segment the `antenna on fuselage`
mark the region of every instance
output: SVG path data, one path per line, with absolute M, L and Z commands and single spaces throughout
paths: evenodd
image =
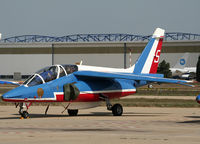
M 81 59 L 80 64 L 81 66 L 83 62 L 83 61 Z

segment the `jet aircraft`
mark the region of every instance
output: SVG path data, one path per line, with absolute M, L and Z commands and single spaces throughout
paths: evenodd
M 200 96 L 199 94 L 196 98 L 197 103 L 199 103 L 200 105 Z
M 110 99 L 119 98 L 126 96 L 131 95 L 136 93 L 136 88 L 142 86 L 149 84 L 153 82 L 164 83 L 174 83 L 178 84 L 189 85 L 189 81 L 163 78 L 163 74 L 157 74 L 157 69 L 159 61 L 163 40 L 164 34 L 164 30 L 158 27 L 153 34 L 152 38 L 150 40 L 139 57 L 135 64 L 129 68 L 125 69 L 121 69 L 101 67 L 94 66 L 78 65 L 56 65 L 50 66 L 40 70 L 26 80 L 23 84 L 16 88 L 6 93 L 2 96 L 3 101 L 17 103 L 19 106 L 19 113 L 22 118 L 28 118 L 29 116 L 28 110 L 32 103 L 41 102 L 61 102 L 66 104 L 65 108 L 70 116 L 76 116 L 79 109 L 83 109 L 95 107 L 99 106 L 102 101 L 106 101 L 106 106 L 108 110 L 112 111 L 114 116 L 121 116 L 123 112 L 123 108 L 121 104 L 116 104 L 112 105 L 110 102 Z M 46 109 L 45 114 L 48 112 L 49 104 Z
M 176 78 L 177 76 L 177 78 L 186 79 L 190 79 L 190 76 L 193 72 L 193 74 L 196 73 L 196 67 L 186 67 L 189 55 L 189 53 L 185 53 L 182 57 L 179 58 L 181 59 L 179 59 L 174 67 L 170 68 L 171 72 L 172 72 L 172 76 Z

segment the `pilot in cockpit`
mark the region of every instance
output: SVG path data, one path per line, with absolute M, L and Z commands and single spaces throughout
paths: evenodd
M 45 82 L 49 82 L 49 81 L 53 80 L 53 73 L 49 70 L 45 71 L 44 72 L 40 74 L 44 80 Z
M 50 70 L 44 71 L 44 72 L 40 74 L 43 78 L 45 82 L 48 82 L 52 80 L 56 79 L 57 74 L 53 68 L 48 69 Z

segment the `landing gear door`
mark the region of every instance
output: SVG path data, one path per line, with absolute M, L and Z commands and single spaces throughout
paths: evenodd
M 64 100 L 67 101 L 74 100 L 79 96 L 80 92 L 78 88 L 73 84 L 67 84 L 63 86 L 64 94 Z

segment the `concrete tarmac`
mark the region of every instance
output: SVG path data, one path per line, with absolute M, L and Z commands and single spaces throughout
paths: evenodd
M 152 99 L 174 99 L 189 100 L 196 100 L 196 96 L 153 96 L 139 95 L 132 95 L 124 97 L 120 98 L 122 99 L 132 99 L 137 98 Z
M 105 107 L 99 107 L 91 109 L 81 110 L 79 112 L 79 116 L 74 117 L 70 117 L 65 113 L 61 114 L 64 108 L 55 106 L 50 107 L 47 117 L 44 115 L 45 107 L 43 106 L 32 106 L 29 111 L 31 118 L 22 120 L 20 119 L 17 113 L 18 109 L 13 106 L 0 106 L 0 144 L 22 144 L 26 143 L 31 144 L 39 143 L 46 144 L 53 144 L 57 143 L 70 144 L 74 144 L 78 143 L 85 144 L 119 144 L 184 144 L 199 144 L 200 140 L 200 108 L 164 108 L 124 107 L 124 112 L 123 116 L 117 117 L 112 116 L 111 112 L 107 111 Z

